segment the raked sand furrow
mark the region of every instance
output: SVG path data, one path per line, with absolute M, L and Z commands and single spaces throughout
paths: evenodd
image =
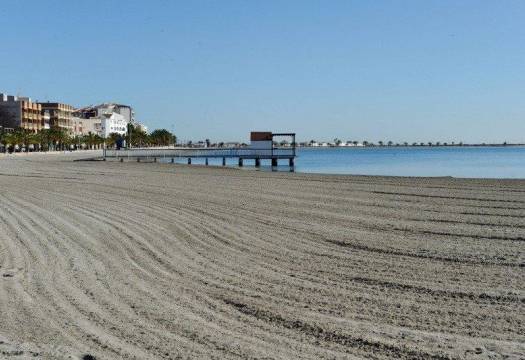
M 7 357 L 79 358 L 88 353 L 99 359 L 162 359 L 195 358 L 240 359 L 463 358 L 519 358 L 525 356 L 525 254 L 522 223 L 525 181 L 332 176 L 272 173 L 162 164 L 102 162 L 71 162 L 71 156 L 0 158 L 0 275 L 0 306 L 3 316 L 0 326 L 0 352 Z
M 77 207 L 75 207 L 68 210 L 74 211 L 73 212 L 73 213 L 77 212 L 80 209 Z M 130 227 L 129 218 L 125 221 L 129 228 Z M 158 277 L 155 281 L 157 285 L 157 286 L 162 284 L 159 284 L 159 280 Z M 128 239 L 130 242 L 133 238 L 133 237 L 128 235 Z M 154 237 L 155 237 L 155 234 L 153 233 L 149 234 Z M 116 229 L 122 232 L 124 230 L 122 229 Z M 102 213 L 104 213 L 103 209 L 99 211 Z M 104 221 L 104 223 L 108 223 L 108 221 Z M 143 262 L 146 259 L 142 258 Z M 118 241 L 118 239 L 115 239 L 115 241 Z M 121 219 L 120 219 L 121 221 L 123 220 Z M 69 215 L 72 216 L 74 215 Z M 100 217 L 103 218 L 105 217 Z M 154 294 L 149 294 L 152 295 Z M 93 213 L 92 215 L 94 215 Z
M 34 273 L 35 277 L 32 282 L 36 289 L 25 289 L 25 294 L 31 301 L 26 305 L 30 307 L 31 316 L 35 316 L 34 311 L 45 311 L 45 321 L 48 325 L 47 335 L 49 338 L 48 343 L 53 344 L 52 334 L 49 330 L 49 325 L 55 323 L 55 330 L 64 333 L 65 337 L 69 337 L 69 342 L 74 344 L 79 340 L 86 341 L 84 348 L 89 349 L 89 342 L 99 343 L 103 341 L 113 344 L 113 353 L 118 353 L 122 346 L 122 340 L 107 333 L 100 326 L 102 322 L 109 328 L 111 315 L 89 296 L 90 292 L 82 288 L 82 283 L 76 280 L 76 268 L 88 268 L 97 271 L 97 265 L 95 261 L 91 261 L 88 252 L 84 253 L 62 246 L 66 245 L 75 246 L 74 242 L 58 242 L 59 248 L 53 246 L 54 237 L 38 237 L 39 231 L 32 231 L 27 238 L 32 239 L 33 247 L 28 251 L 34 255 L 31 264 L 38 266 L 39 258 L 56 261 L 51 265 L 47 264 L 38 271 Z M 56 224 L 56 217 L 45 219 L 40 208 L 37 216 L 32 217 L 26 206 L 15 205 L 12 201 L 13 208 L 17 210 L 19 218 L 24 219 L 17 228 L 18 232 L 24 233 L 33 227 L 29 225 L 28 219 L 32 219 L 31 222 L 42 221 L 49 227 L 53 229 L 54 235 L 58 241 L 62 235 L 68 238 L 76 237 L 80 239 L 87 239 L 84 234 L 69 234 L 64 228 Z M 27 330 L 37 333 L 42 333 L 42 328 L 35 327 Z M 96 289 L 91 289 L 99 294 L 103 294 L 101 287 L 97 285 Z M 69 259 L 76 261 L 74 267 L 64 262 Z M 67 319 L 76 319 L 75 324 L 70 323 Z M 95 281 L 84 276 L 83 281 Z M 140 349 L 135 349 L 138 353 L 142 353 Z

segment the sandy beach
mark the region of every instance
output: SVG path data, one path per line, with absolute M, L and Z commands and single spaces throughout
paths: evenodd
M 525 180 L 494 180 L 344 176 L 269 172 L 153 163 L 72 161 L 86 154 L 0 156 L 0 358 L 89 359 L 393 359 L 524 359 L 525 355 Z

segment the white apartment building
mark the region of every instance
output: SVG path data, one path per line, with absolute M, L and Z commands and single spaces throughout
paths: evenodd
M 126 118 L 122 115 L 117 113 L 106 113 L 101 116 L 101 136 L 107 138 L 112 133 L 116 133 L 124 136 L 127 132 L 127 128 L 128 122 Z
M 104 103 L 97 105 L 93 105 L 81 108 L 75 110 L 75 116 L 82 118 L 89 118 L 100 117 L 104 114 L 109 113 L 117 113 L 121 115 L 129 122 L 134 123 L 135 119 L 135 113 L 131 106 L 127 105 L 112 103 Z
M 104 103 L 99 105 L 89 106 L 77 109 L 74 112 L 75 133 L 78 135 L 87 135 L 90 133 L 104 137 L 108 137 L 112 133 L 117 133 L 123 135 L 127 134 L 127 125 L 131 123 L 147 132 L 147 127 L 135 121 L 133 108 L 127 105 L 111 103 Z

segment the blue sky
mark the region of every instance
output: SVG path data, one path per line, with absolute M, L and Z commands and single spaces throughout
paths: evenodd
M 250 130 L 296 131 L 300 139 L 320 139 L 416 141 L 525 142 L 525 1 L 194 1 L 74 0 L 66 1 L 3 1 L 0 11 L 2 38 L 0 45 L 0 91 L 28 96 L 41 101 L 62 101 L 78 107 L 109 100 L 133 105 L 138 118 L 150 127 L 174 129 L 180 139 L 246 140 Z

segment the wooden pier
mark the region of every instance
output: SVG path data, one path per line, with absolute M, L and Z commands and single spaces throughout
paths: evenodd
M 269 160 L 272 166 L 278 166 L 279 161 L 286 161 L 290 167 L 294 168 L 296 154 L 295 139 L 295 133 L 280 133 L 276 134 L 268 133 L 252 133 L 252 144 L 246 147 L 224 148 L 147 148 L 138 148 L 114 150 L 115 149 L 105 149 L 103 153 L 104 160 L 113 158 L 119 161 L 135 161 L 139 162 L 143 160 L 156 162 L 157 161 L 169 162 L 174 163 L 176 159 L 187 159 L 187 164 L 191 164 L 193 159 L 204 159 L 205 165 L 209 165 L 209 159 L 222 159 L 222 165 L 225 166 L 228 159 L 237 159 L 238 166 L 242 167 L 247 160 L 254 162 L 255 167 L 261 167 L 261 160 Z M 277 137 L 287 136 L 293 138 L 289 147 L 278 147 L 273 145 L 273 137 Z M 271 140 L 257 141 L 257 134 L 265 134 L 266 138 L 270 137 Z

